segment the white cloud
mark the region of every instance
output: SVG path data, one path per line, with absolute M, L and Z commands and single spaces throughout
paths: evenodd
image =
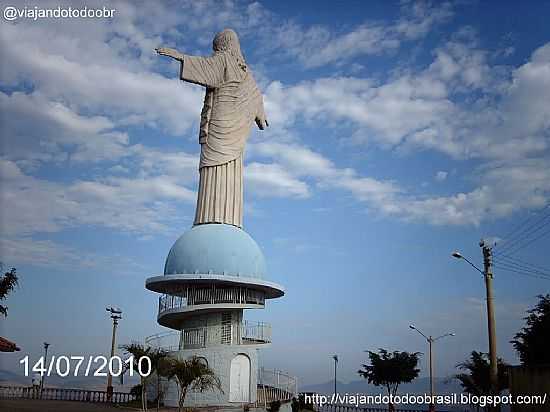
M 359 142 L 373 141 L 383 145 L 396 145 L 404 141 L 406 137 L 416 132 L 420 133 L 430 128 L 443 129 L 448 127 L 447 122 L 457 111 L 453 103 L 447 99 L 446 88 L 442 82 L 407 75 L 378 86 L 371 79 L 347 78 L 326 78 L 301 83 L 294 86 L 285 86 L 278 82 L 272 82 L 266 90 L 266 106 L 275 125 L 282 125 L 288 129 L 295 122 L 304 119 L 311 124 L 317 124 L 322 121 L 341 125 L 343 121 L 355 127 L 354 139 Z
M 134 275 L 137 273 L 143 273 L 146 269 L 144 266 L 137 263 L 135 258 L 131 258 L 119 255 L 100 255 L 80 250 L 49 240 L 38 240 L 27 237 L 16 237 L 12 238 L 4 238 L 0 239 L 0 260 L 7 263 L 12 262 L 40 267 L 69 269 L 83 271 L 109 268 L 109 270 L 118 275 Z
M 22 159 L 64 160 L 70 155 L 72 161 L 89 161 L 114 160 L 124 156 L 129 140 L 127 133 L 117 131 L 113 122 L 107 116 L 81 116 L 62 103 L 49 100 L 39 93 L 27 94 L 15 92 L 10 95 L 0 92 L 0 121 L 2 125 L 2 151 L 12 158 Z
M 275 164 L 266 164 L 254 162 L 247 166 L 244 175 L 249 188 L 257 195 L 261 196 L 278 197 L 291 197 L 302 198 L 309 197 L 310 193 L 306 183 L 295 178 L 287 171 L 279 165 Z
M 402 1 L 402 5 L 401 10 L 402 16 L 393 29 L 397 32 L 403 35 L 408 39 L 416 39 L 426 35 L 436 26 L 449 20 L 454 14 L 453 5 L 449 2 L 440 2 L 435 6 L 429 2 L 423 1 Z
M 151 49 L 159 44 L 188 46 L 192 50 L 208 48 L 214 31 L 229 24 L 245 36 L 272 36 L 271 45 L 285 46 L 286 51 L 311 67 L 348 61 L 360 55 L 382 53 L 424 36 L 454 14 L 450 3 L 402 2 L 400 18 L 386 24 L 368 21 L 347 32 L 335 32 L 319 26 L 304 28 L 292 22 L 283 23 L 257 3 L 243 4 L 225 2 L 216 6 L 217 13 L 205 13 L 213 4 L 209 2 L 186 2 L 177 8 L 116 2 L 119 18 L 116 22 L 67 22 L 61 31 L 58 24 L 5 24 L 0 28 L 3 41 L 17 46 L 2 49 L 2 59 L 11 63 L 0 67 L 0 82 L 20 91 L 1 94 L 4 167 L 14 175 L 6 194 L 22 217 L 4 220 L 28 233 L 32 231 L 55 231 L 74 224 L 104 225 L 142 233 L 153 228 L 165 229 L 166 223 L 157 216 L 160 211 L 173 207 L 172 202 L 194 202 L 194 193 L 187 187 L 196 181 L 196 154 L 167 152 L 131 142 L 125 130 L 128 125 L 156 127 L 173 134 L 185 134 L 198 124 L 203 90 L 178 83 L 177 67 L 155 57 Z M 250 145 L 251 162 L 246 169 L 247 184 L 259 196 L 309 197 L 316 187 L 325 190 L 344 189 L 373 211 L 402 218 L 437 223 L 478 223 L 493 216 L 504 216 L 522 208 L 533 207 L 549 199 L 545 162 L 548 158 L 549 135 L 550 45 L 537 49 L 528 62 L 513 70 L 490 66 L 489 53 L 478 48 L 472 29 L 465 29 L 434 51 L 433 61 L 423 69 L 403 69 L 390 73 L 387 79 L 347 77 L 318 78 L 289 86 L 275 80 L 266 89 L 266 110 L 273 126 L 271 142 Z M 303 143 L 301 134 L 309 126 L 352 130 L 349 140 L 355 144 L 376 145 L 409 154 L 416 150 L 433 150 L 456 159 L 476 159 L 480 162 L 471 191 L 443 196 L 415 195 L 397 182 L 360 174 L 357 170 L 339 167 L 326 155 L 312 151 Z M 39 163 L 67 161 L 82 162 L 111 161 L 106 169 L 115 174 L 75 179 L 65 185 L 31 176 Z M 518 195 L 506 195 L 497 186 L 506 180 L 516 185 Z M 25 196 L 36 201 L 32 207 L 21 200 Z M 131 216 L 118 216 L 126 207 L 132 211 Z M 153 64 L 171 78 L 152 71 Z M 179 24 L 185 14 L 188 25 Z
M 507 81 L 500 67 L 491 67 L 487 61 L 487 53 L 470 47 L 466 44 L 453 41 L 435 51 L 434 61 L 425 69 L 416 73 L 411 72 L 398 75 L 384 83 L 369 79 L 348 77 L 324 78 L 289 86 L 274 81 L 266 88 L 266 106 L 274 124 L 290 132 L 293 125 L 305 119 L 307 125 L 315 125 L 322 121 L 330 126 L 347 124 L 353 127 L 353 141 L 357 143 L 374 143 L 389 148 L 399 146 L 399 150 L 427 149 L 441 152 L 457 159 L 470 158 L 500 159 L 530 156 L 548 149 L 548 132 L 550 115 L 546 101 L 550 100 L 550 66 L 547 55 L 548 44 L 533 53 L 533 59 L 510 73 L 511 81 Z M 464 97 L 473 95 L 464 104 Z
M 435 174 L 434 178 L 436 181 L 441 182 L 446 180 L 448 175 L 448 172 L 444 171 L 439 171 Z
M 534 159 L 509 163 L 490 163 L 480 171 L 478 179 L 479 186 L 469 191 L 446 196 L 419 195 L 395 182 L 360 175 L 356 170 L 349 168 L 339 168 L 330 160 L 306 147 L 295 144 L 275 143 L 260 143 L 252 146 L 251 150 L 255 155 L 269 158 L 275 161 L 274 169 L 284 171 L 285 179 L 312 177 L 319 188 L 327 190 L 341 190 L 346 191 L 363 204 L 373 213 L 414 222 L 426 222 L 437 225 L 478 225 L 485 220 L 492 220 L 509 215 L 521 209 L 541 208 L 548 201 L 550 194 L 550 170 L 546 165 L 547 159 Z M 291 192 L 277 192 L 292 197 Z M 440 172 L 439 176 L 447 175 L 447 172 Z
M 453 6 L 448 2 L 435 5 L 427 2 L 403 2 L 401 6 L 401 15 L 395 23 L 384 23 L 372 21 L 366 21 L 350 31 L 342 33 L 336 33 L 323 26 L 313 26 L 306 29 L 292 21 L 264 28 L 263 32 L 265 40 L 276 50 L 282 50 L 287 54 L 297 58 L 305 68 L 314 68 L 332 64 L 339 66 L 345 64 L 353 58 L 365 55 L 377 55 L 394 51 L 400 47 L 403 42 L 417 39 L 426 35 L 436 26 L 448 20 L 453 14 Z
M 183 87 L 178 78 L 177 66 L 171 66 L 171 77 L 167 78 L 150 71 L 147 63 L 132 55 L 138 42 L 144 48 L 143 42 L 148 42 L 147 49 L 139 50 L 150 58 L 154 56 L 153 48 L 162 39 L 153 35 L 152 39 L 144 40 L 141 32 L 117 20 L 117 24 L 97 23 L 93 26 L 89 23 L 83 23 L 80 32 L 71 25 L 63 26 L 63 30 L 56 30 L 57 25 L 27 24 L 3 24 L 1 30 L 3 42 L 18 46 L 3 48 L 2 59 L 11 63 L 2 67 L 0 81 L 5 84 L 14 85 L 25 83 L 32 86 L 44 99 L 67 106 L 66 102 L 70 102 L 70 110 L 78 114 L 91 111 L 102 114 L 118 125 L 136 123 L 153 125 L 175 134 L 182 134 L 197 120 L 204 91 L 196 87 Z M 113 37 L 127 39 L 121 47 L 109 47 Z M 128 8 L 133 6 L 120 2 L 120 7 Z M 159 58 L 157 62 L 164 64 Z
M 19 236 L 42 232 L 56 232 L 68 227 L 83 225 L 100 226 L 138 233 L 165 233 L 170 230 L 169 224 L 181 220 L 182 216 L 175 213 L 175 202 L 193 203 L 196 196 L 194 192 L 178 183 L 178 177 L 165 175 L 130 178 L 113 177 L 95 180 L 79 180 L 68 185 L 37 178 L 24 174 L 14 162 L 7 160 L 0 160 L 0 168 L 3 184 L 0 196 L 3 207 L 0 217 L 0 226 L 4 235 Z
M 409 196 L 406 189 L 390 183 L 359 176 L 355 171 L 347 170 L 349 180 L 329 178 L 344 173 L 329 160 L 303 151 L 295 143 L 261 144 L 252 149 L 254 154 L 274 157 L 297 176 L 315 175 L 320 186 L 347 187 L 359 200 L 366 201 L 373 209 L 409 220 L 428 221 L 435 224 L 480 224 L 483 220 L 501 217 L 525 208 L 539 207 L 550 200 L 550 189 L 548 185 L 548 149 L 550 142 L 550 106 L 544 102 L 550 101 L 550 45 L 545 45 L 534 52 L 530 61 L 516 69 L 503 73 L 502 68 L 489 66 L 486 52 L 475 48 L 475 43 L 453 40 L 435 51 L 433 63 L 420 72 L 400 74 L 379 85 L 372 79 L 346 78 L 324 78 L 288 86 L 275 81 L 266 89 L 266 101 L 275 121 L 289 131 L 302 119 L 313 127 L 322 120 L 325 125 L 350 124 L 354 143 L 375 143 L 383 147 L 393 147 L 406 154 L 416 149 L 439 151 L 456 159 L 478 159 L 481 163 L 475 176 L 478 186 L 467 192 L 444 196 Z M 439 172 L 437 179 L 442 180 L 444 175 Z

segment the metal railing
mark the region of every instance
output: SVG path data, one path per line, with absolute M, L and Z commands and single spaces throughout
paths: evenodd
M 262 344 L 271 342 L 271 325 L 264 322 L 245 321 L 236 325 L 232 324 L 225 325 L 221 323 L 207 326 L 192 328 L 186 328 L 179 332 L 167 332 L 150 336 L 145 339 L 146 345 L 171 351 L 175 351 L 185 349 L 192 349 L 225 344 L 229 345 L 250 344 Z
M 159 349 L 163 349 L 167 351 L 176 351 L 180 350 L 180 332 L 169 331 L 152 335 L 145 338 L 145 346 Z
M 205 287 L 191 285 L 180 290 L 176 290 L 170 294 L 165 294 L 159 297 L 159 315 L 163 312 L 169 310 L 184 308 L 191 306 L 209 304 L 246 304 L 265 305 L 265 294 L 261 291 L 244 287 L 236 287 L 234 286 L 226 287 L 214 285 Z
M 297 396 L 297 378 L 281 371 L 275 370 L 269 370 L 261 367 L 258 371 L 257 398 L 256 402 L 252 405 L 256 407 L 266 408 L 272 401 L 280 401 L 281 403 L 290 402 L 292 398 Z
M 315 411 L 320 412 L 388 412 L 388 405 L 372 406 L 363 406 L 359 407 L 347 405 L 335 404 L 326 404 L 320 407 L 318 405 L 314 405 Z M 423 408 L 404 409 L 394 408 L 394 412 L 429 412 L 428 408 Z M 439 408 L 437 412 L 445 412 L 443 411 L 439 411 Z
M 267 387 L 279 390 L 284 392 L 290 396 L 289 400 L 298 393 L 297 382 L 297 378 L 279 370 L 272 370 L 266 369 L 262 367 L 258 371 L 258 386 Z
M 106 391 L 87 390 L 81 389 L 49 388 L 44 387 L 41 391 L 39 387 L 29 386 L 0 386 L 0 399 L 31 399 L 54 400 L 62 400 L 101 403 L 126 403 L 135 400 L 135 396 L 129 393 L 117 392 L 113 392 L 112 396 L 109 398 Z

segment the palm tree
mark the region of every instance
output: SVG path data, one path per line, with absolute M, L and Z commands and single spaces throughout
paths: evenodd
M 205 363 L 203 359 L 196 356 L 183 360 L 176 358 L 171 358 L 168 370 L 168 376 L 170 379 L 175 378 L 180 389 L 179 406 L 179 412 L 182 412 L 187 390 L 190 388 L 196 391 L 203 392 L 209 390 L 216 389 L 222 392 L 221 383 L 213 370 Z
M 151 368 L 154 373 L 155 371 L 156 377 L 157 408 L 157 412 L 158 412 L 160 407 L 160 403 L 164 393 L 162 389 L 162 384 L 161 379 L 169 374 L 169 367 L 170 363 L 167 357 L 168 353 L 165 349 L 156 348 L 158 349 L 153 349 L 149 352 L 149 356 L 151 363 Z
M 16 274 L 16 269 L 12 268 L 10 271 L 6 272 L 0 280 L 0 300 L 6 300 L 7 296 L 18 284 L 18 278 Z M 8 309 L 6 306 L 0 305 L 0 314 L 7 316 Z M 0 262 L 0 270 L 4 269 Z
M 123 345 L 123 349 L 131 355 L 133 356 L 133 370 L 138 372 L 140 379 L 141 389 L 142 397 L 141 395 L 142 409 L 143 411 L 147 411 L 147 400 L 146 383 L 148 375 L 146 376 L 139 374 L 140 368 L 139 367 L 139 362 L 142 357 L 149 357 L 151 360 L 151 355 L 152 349 L 141 344 L 137 343 L 131 343 L 133 344 Z M 127 366 L 126 369 L 130 369 L 130 366 Z M 152 361 L 151 363 L 151 370 L 152 368 Z

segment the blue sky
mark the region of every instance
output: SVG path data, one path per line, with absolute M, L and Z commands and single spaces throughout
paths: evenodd
M 0 334 L 19 343 L 22 353 L 2 357 L 2 368 L 19 371 L 18 360 L 26 354 L 38 356 L 46 339 L 53 354 L 107 354 L 111 327 L 104 307 L 113 304 L 124 309 L 118 340 L 125 343 L 164 330 L 156 324 L 157 295 L 144 289 L 145 278 L 161 273 L 170 245 L 192 224 L 197 180 L 199 117 L 204 90 L 177 80 L 178 64 L 155 56 L 153 48 L 163 45 L 191 54 L 209 55 L 214 34 L 227 26 L 239 33 L 244 54 L 262 88 L 270 129 L 251 133 L 245 160 L 245 229 L 257 240 L 266 255 L 271 279 L 285 286 L 287 296 L 267 303 L 266 310 L 248 313 L 248 318 L 272 322 L 275 342 L 261 357 L 265 366 L 290 371 L 305 384 L 331 380 L 332 353 L 340 354 L 340 379 L 353 380 L 368 348 L 426 351 L 424 341 L 407 327 L 412 322 L 428 334 L 458 333 L 436 346 L 436 376 L 448 376 L 471 350 L 487 350 L 483 279 L 467 265 L 449 256 L 457 248 L 481 265 L 480 237 L 503 238 L 515 225 L 546 207 L 550 196 L 550 34 L 547 23 L 550 2 L 345 2 L 185 2 L 71 3 L 91 7 L 108 5 L 116 10 L 114 18 L 1 22 L 2 55 L 0 93 L 2 201 L 0 251 L 5 267 L 17 267 L 22 285 L 8 298 L 9 316 L 0 323 Z M 518 362 L 509 341 L 521 326 L 525 310 L 536 303 L 536 295 L 549 292 L 550 281 L 495 270 L 495 288 L 499 355 L 511 362 Z M 543 237 L 514 255 L 530 263 L 550 267 L 548 237 Z

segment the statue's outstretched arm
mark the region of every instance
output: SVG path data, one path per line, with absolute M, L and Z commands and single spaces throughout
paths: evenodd
M 167 56 L 179 61 L 183 61 L 184 55 L 176 50 L 175 49 L 160 47 L 161 48 L 156 48 L 155 50 L 158 54 L 163 56 Z

